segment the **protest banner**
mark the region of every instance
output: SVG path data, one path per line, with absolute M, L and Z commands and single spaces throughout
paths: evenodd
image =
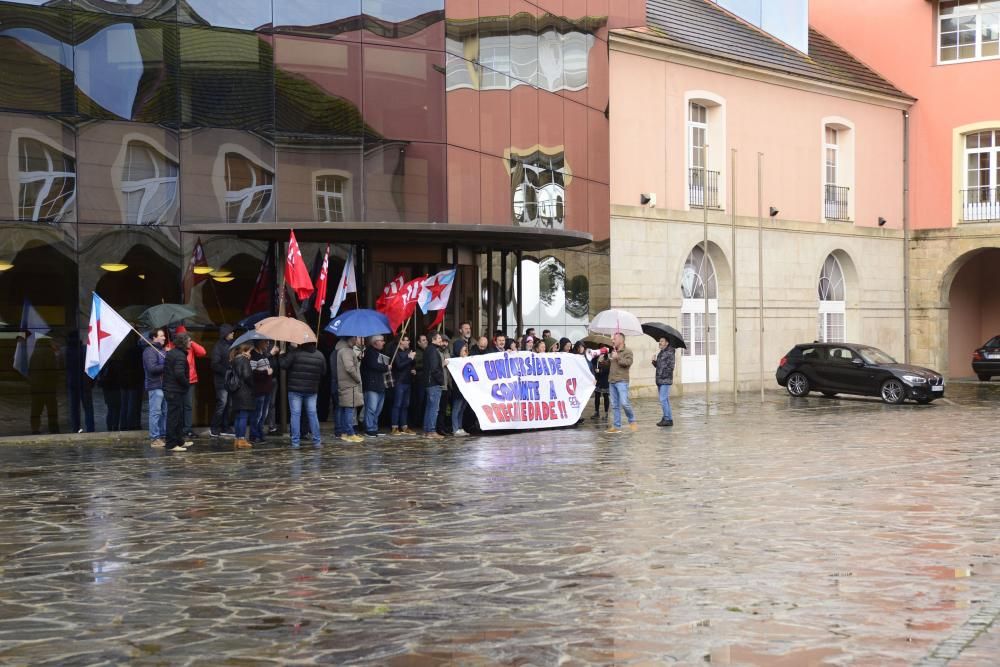
M 452 378 L 453 382 L 476 415 L 483 430 L 539 429 L 573 425 L 579 420 L 595 388 L 595 380 L 584 356 L 566 353 L 535 354 L 530 352 L 507 352 L 449 359 L 446 367 Z

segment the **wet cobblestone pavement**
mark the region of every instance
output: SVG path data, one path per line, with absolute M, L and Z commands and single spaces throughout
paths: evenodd
M 657 429 L 658 405 L 639 401 L 641 430 L 636 434 L 606 435 L 592 422 L 576 429 L 442 441 L 390 439 L 294 450 L 278 445 L 238 453 L 203 442 L 185 454 L 166 454 L 137 445 L 0 446 L 0 664 L 60 665 L 141 664 L 160 665 L 378 664 L 397 665 L 713 664 L 730 665 L 996 665 L 1000 658 L 1000 463 L 997 422 L 1000 386 L 951 385 L 948 399 L 935 405 L 890 407 L 867 399 L 791 399 L 774 392 L 762 407 L 749 396 L 735 408 L 721 396 L 706 417 L 703 397 L 691 396 L 675 401 L 675 428 Z

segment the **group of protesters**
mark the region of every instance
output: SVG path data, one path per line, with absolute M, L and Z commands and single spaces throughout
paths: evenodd
M 261 340 L 232 345 L 238 331 L 224 324 L 210 358 L 215 390 L 215 407 L 208 435 L 214 438 L 234 438 L 236 448 L 249 448 L 277 430 L 274 420 L 278 370 L 286 371 L 291 446 L 298 447 L 304 437 L 321 446 L 319 398 L 324 378 L 329 382 L 335 437 L 348 443 L 381 436 L 380 422 L 388 422 L 388 436 L 420 435 L 432 440 L 478 432 L 478 421 L 445 368 L 453 358 L 522 350 L 540 354 L 558 352 L 584 355 L 595 379 L 593 420 L 600 422 L 602 402 L 609 433 L 622 432 L 622 411 L 632 432 L 638 428 L 628 395 L 629 373 L 634 360 L 622 334 L 615 335 L 611 346 L 594 347 L 565 338 L 555 339 L 547 328 L 539 337 L 532 327 L 510 340 L 501 329 L 491 336 L 473 336 L 471 323 L 465 321 L 451 339 L 441 332 L 421 333 L 413 341 L 405 331 L 389 344 L 383 335 L 341 338 L 327 355 L 313 343 L 278 347 L 273 341 Z M 166 327 L 152 331 L 142 359 L 149 404 L 149 432 L 152 446 L 182 452 L 193 445 L 192 416 L 193 389 L 198 380 L 194 361 L 207 352 L 181 326 L 171 335 Z M 674 349 L 661 339 L 659 353 L 653 358 L 663 416 L 658 426 L 672 426 L 669 396 L 674 364 Z

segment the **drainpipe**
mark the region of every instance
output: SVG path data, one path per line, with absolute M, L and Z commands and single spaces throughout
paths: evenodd
M 909 112 L 904 110 L 903 115 L 903 215 L 902 223 L 903 227 L 903 279 L 904 331 L 904 362 L 908 364 L 911 359 L 910 339 L 911 335 L 910 328 L 910 258 L 909 199 Z

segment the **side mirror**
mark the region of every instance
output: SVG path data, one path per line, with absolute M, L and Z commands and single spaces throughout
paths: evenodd
M 858 357 L 854 357 L 850 362 L 856 366 L 862 367 L 866 364 L 865 363 L 862 359 Z

